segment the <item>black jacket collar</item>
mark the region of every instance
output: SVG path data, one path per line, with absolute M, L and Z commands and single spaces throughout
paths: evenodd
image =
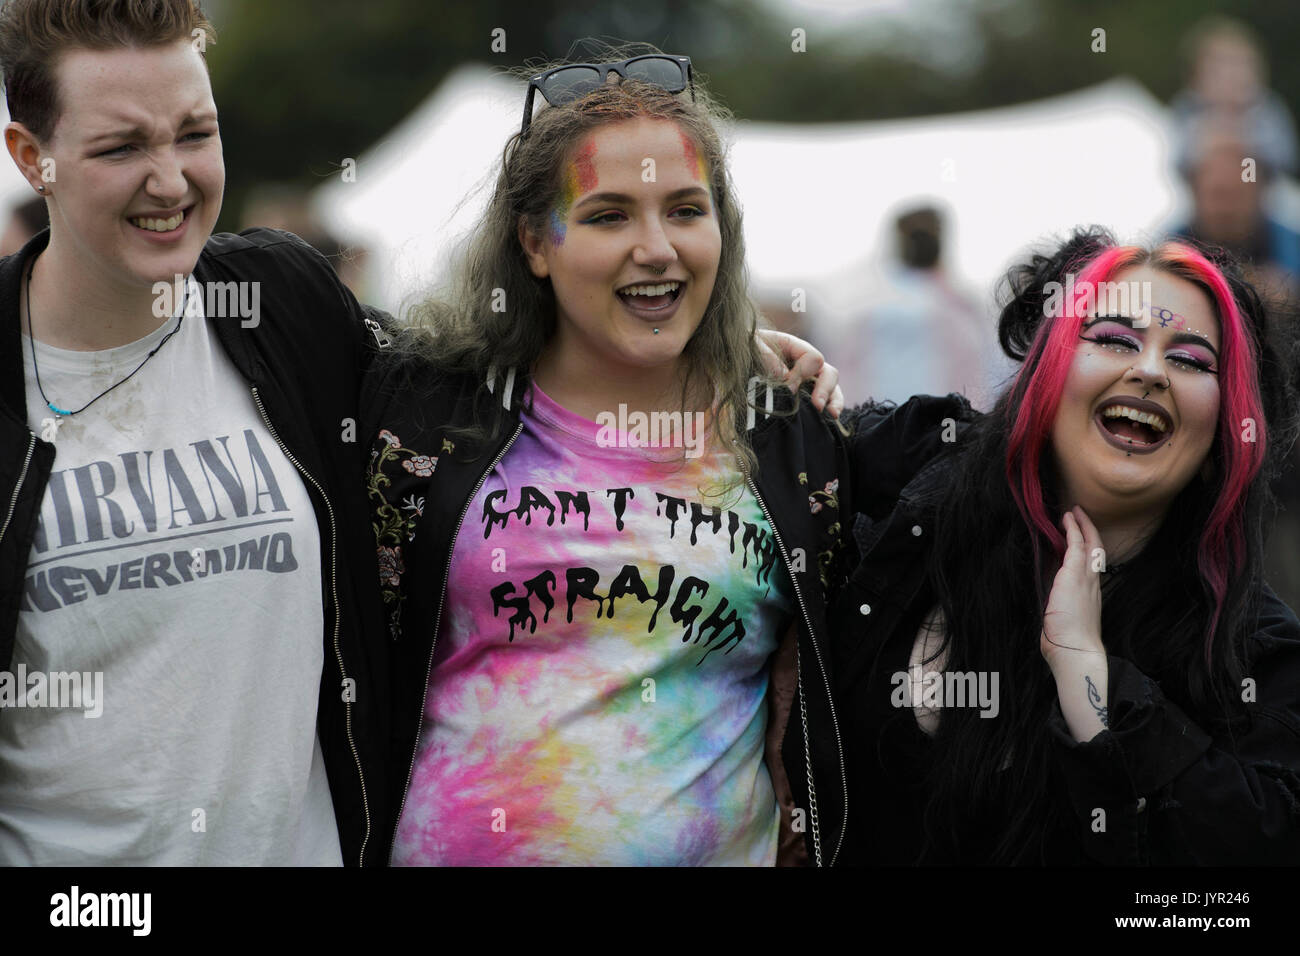
M 20 251 L 0 260 L 0 412 L 26 427 L 27 419 L 22 333 L 26 328 L 26 317 L 20 313 L 21 290 L 30 261 L 48 247 L 50 233 L 48 228 L 35 235 Z M 246 380 L 253 384 L 263 384 L 267 377 L 249 336 L 243 334 L 239 323 L 215 322 L 213 328 L 224 349 Z M 220 256 L 222 249 L 221 239 L 209 238 L 193 270 L 194 277 L 202 285 L 214 281 L 221 281 Z
M 0 355 L 0 413 L 9 416 L 26 427 L 27 419 L 22 343 L 21 333 L 25 326 L 25 317 L 20 314 L 21 288 L 29 261 L 45 249 L 49 240 L 49 229 L 35 235 L 20 251 L 0 260 Z

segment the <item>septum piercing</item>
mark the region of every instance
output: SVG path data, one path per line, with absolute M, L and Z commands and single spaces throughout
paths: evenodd
M 1165 383 L 1155 383 L 1157 388 L 1160 388 L 1167 391 L 1171 388 L 1172 382 L 1166 377 Z M 1144 400 L 1150 393 L 1150 389 L 1147 389 L 1143 396 Z M 1129 371 L 1134 371 L 1133 367 L 1130 367 Z

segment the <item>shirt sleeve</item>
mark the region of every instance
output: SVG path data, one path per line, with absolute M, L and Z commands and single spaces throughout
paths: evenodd
M 941 453 L 952 448 L 979 415 L 964 396 L 954 393 L 945 396 L 917 395 L 901 405 L 867 403 L 846 411 L 842 420 L 851 433 L 846 440 L 852 477 L 854 511 L 878 518 L 890 510 L 909 481 L 927 464 Z
M 395 319 L 385 311 L 359 302 L 349 288 L 338 276 L 333 266 L 322 253 L 294 234 L 286 232 L 282 234 L 290 239 L 300 255 L 311 262 L 315 272 L 321 277 L 328 296 L 336 301 L 341 313 L 349 319 L 350 338 L 360 367 L 364 373 L 378 352 L 391 346 L 390 336 L 395 328 Z
M 1048 725 L 1073 812 L 1085 831 L 1084 849 L 1093 860 L 1109 865 L 1224 864 L 1295 864 L 1300 858 L 1300 621 L 1268 590 L 1259 627 L 1250 644 L 1243 689 L 1249 719 L 1231 724 L 1198 722 L 1165 696 L 1157 685 L 1128 660 L 1109 656 L 1109 728 L 1083 744 L 1072 739 L 1058 703 Z

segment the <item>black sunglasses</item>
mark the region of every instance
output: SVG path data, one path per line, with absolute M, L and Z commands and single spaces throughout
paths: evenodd
M 570 64 L 555 68 L 529 79 L 520 136 L 525 135 L 531 123 L 535 91 L 540 91 L 548 103 L 554 106 L 576 101 L 604 84 L 610 71 L 625 80 L 632 79 L 656 85 L 671 93 L 679 93 L 688 88 L 695 101 L 690 57 L 659 54 L 648 54 L 612 63 L 598 64 Z

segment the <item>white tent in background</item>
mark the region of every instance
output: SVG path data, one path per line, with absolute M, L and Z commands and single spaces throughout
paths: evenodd
M 815 125 L 740 122 L 730 132 L 733 176 L 744 211 L 749 261 L 756 292 L 788 302 L 793 288 L 805 289 L 810 303 L 831 316 L 850 314 L 873 267 L 888 255 L 892 210 L 913 199 L 932 199 L 951 209 L 946 258 L 954 273 L 988 291 L 999 273 L 1026 244 L 1079 223 L 1098 221 L 1133 239 L 1153 235 L 1174 213 L 1178 199 L 1167 169 L 1165 111 L 1137 82 L 1117 79 L 1077 93 L 1010 108 L 897 121 Z M 384 141 L 358 159 L 356 182 L 334 181 L 317 188 L 314 208 L 333 232 L 369 248 L 373 270 L 367 291 L 376 303 L 392 309 L 446 267 L 447 257 L 485 206 L 503 143 L 522 119 L 523 86 L 484 66 L 460 67 Z
M 946 210 L 945 261 L 951 270 L 987 293 L 1006 266 L 1026 245 L 1084 223 L 1106 224 L 1122 238 L 1152 238 L 1174 213 L 1178 197 L 1168 170 L 1165 109 L 1135 81 L 1116 79 L 1080 92 L 1003 109 L 895 121 L 814 126 L 743 124 L 737 131 L 732 168 L 745 210 L 747 250 L 756 285 L 789 301 L 791 288 L 813 286 L 824 309 L 835 315 L 851 312 L 875 269 L 892 255 L 894 216 L 903 207 L 927 200 Z
M 380 143 L 356 159 L 355 181 L 344 182 L 342 175 L 316 189 L 311 204 L 324 226 L 341 239 L 363 246 L 369 253 L 366 290 L 368 300 L 393 311 L 411 294 L 444 271 L 457 241 L 479 217 L 490 195 L 504 142 L 522 120 L 523 97 L 519 83 L 486 66 L 461 66 Z

